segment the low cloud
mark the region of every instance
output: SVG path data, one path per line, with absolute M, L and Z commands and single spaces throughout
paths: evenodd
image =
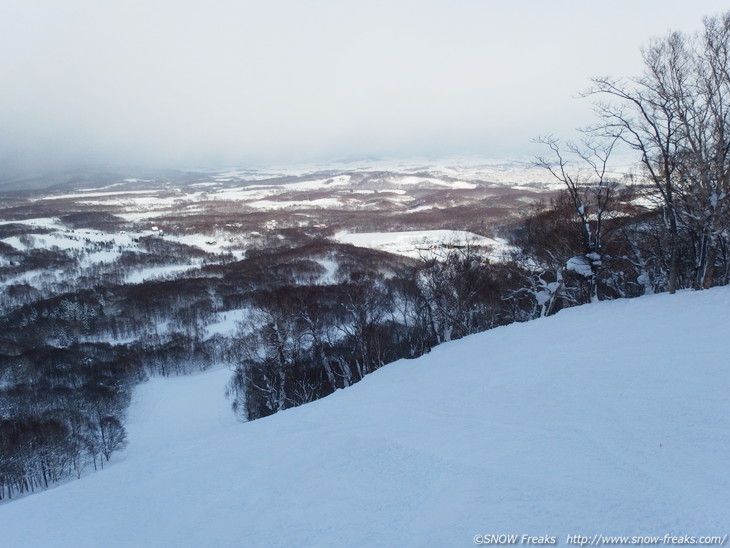
M 566 132 L 589 121 L 590 105 L 574 98 L 596 74 L 633 74 L 640 69 L 639 45 L 672 27 L 699 28 L 702 15 L 723 10 L 722 2 L 700 1 L 687 8 L 668 8 L 657 0 L 640 4 L 621 0 L 609 6 L 572 2 L 520 2 L 516 3 L 421 1 L 350 3 L 329 1 L 211 2 L 134 1 L 113 3 L 72 0 L 61 2 L 6 1 L 0 21 L 0 116 L 4 130 L 0 136 L 0 161 L 6 172 L 94 162 L 139 163 L 169 167 L 202 167 L 316 161 L 352 156 L 443 156 L 463 154 L 490 156 L 518 155 L 530 150 L 530 138 L 548 132 Z

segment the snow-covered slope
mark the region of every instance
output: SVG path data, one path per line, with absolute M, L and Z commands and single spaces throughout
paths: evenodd
M 229 374 L 225 369 L 173 380 L 155 379 L 137 389 L 129 421 L 130 446 L 125 458 L 102 472 L 0 507 L 0 537 L 4 546 L 249 546 L 253 547 L 296 546 L 472 546 L 477 534 L 553 535 L 564 546 L 568 535 L 726 535 L 730 510 L 730 372 L 727 342 L 730 331 L 730 288 L 709 290 L 610 302 L 568 310 L 548 319 L 502 328 L 441 346 L 423 358 L 389 364 L 357 385 L 325 399 L 251 423 L 236 423 L 227 411 L 222 391 Z

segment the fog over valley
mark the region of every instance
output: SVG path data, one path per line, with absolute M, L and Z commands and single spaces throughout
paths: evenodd
M 641 71 L 639 49 L 649 37 L 663 35 L 667 29 L 696 29 L 703 15 L 717 13 L 726 7 L 722 1 L 703 0 L 666 9 L 660 0 L 639 3 L 621 0 L 607 6 L 582 2 L 513 2 L 375 1 L 359 5 L 328 0 L 253 2 L 99 2 L 76 0 L 67 2 L 6 0 L 0 18 L 0 120 L 0 177 L 47 174 L 71 168 L 107 168 L 111 166 L 140 166 L 169 169 L 261 167 L 353 159 L 438 158 L 463 155 L 485 158 L 524 158 L 536 153 L 530 139 L 549 132 L 565 134 L 591 121 L 589 102 L 575 98 L 597 74 L 631 75 Z

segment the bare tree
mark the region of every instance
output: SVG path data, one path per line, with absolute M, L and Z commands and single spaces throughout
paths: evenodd
M 298 336 L 296 312 L 292 302 L 283 292 L 275 291 L 261 295 L 257 304 L 250 311 L 247 320 L 239 326 L 240 348 L 241 355 L 236 377 L 229 388 L 238 396 L 248 392 L 259 395 L 268 413 L 275 413 L 288 407 L 287 394 L 287 385 L 291 371 L 297 361 L 300 348 Z M 250 418 L 258 418 L 258 413 L 252 413 L 251 409 L 256 407 L 257 403 L 248 398 L 243 406 L 243 401 L 234 401 L 234 408 L 245 407 Z
M 677 290 L 679 237 L 681 230 L 691 232 L 694 243 L 694 287 L 711 286 L 718 250 L 725 244 L 719 239 L 726 238 L 730 179 L 730 55 L 730 11 L 721 16 L 704 18 L 704 32 L 689 36 L 675 31 L 663 38 L 653 40 L 643 51 L 644 71 L 640 77 L 628 80 L 603 77 L 594 80 L 594 88 L 587 94 L 607 98 L 595 104 L 601 121 L 594 129 L 597 133 L 620 139 L 640 154 L 641 163 L 660 200 L 669 236 L 669 258 L 668 289 L 671 294 Z
M 694 39 L 693 48 L 696 52 L 690 70 L 691 101 L 678 110 L 685 149 L 679 168 L 680 179 L 679 198 L 687 224 L 695 237 L 695 272 L 694 287 L 705 288 L 712 286 L 714 269 L 722 235 L 727 227 L 730 197 L 730 54 L 730 11 L 720 18 L 706 18 L 704 32 Z
M 604 141 L 597 141 L 586 137 L 579 143 L 567 142 L 564 150 L 559 139 L 553 136 L 542 137 L 537 141 L 549 147 L 553 154 L 553 160 L 542 156 L 537 159 L 538 166 L 545 168 L 557 180 L 563 183 L 569 201 L 577 219 L 581 245 L 580 254 L 570 258 L 568 264 L 569 268 L 584 276 L 589 282 L 589 294 L 592 301 L 598 300 L 597 280 L 599 271 L 604 263 L 604 221 L 612 204 L 617 183 L 611 178 L 607 168 L 612 151 L 621 134 Z
M 330 324 L 332 319 L 327 316 L 332 316 L 332 311 L 317 297 L 308 299 L 301 298 L 297 300 L 298 318 L 302 324 L 301 331 L 301 336 L 311 347 L 311 351 L 315 356 L 324 372 L 332 391 L 339 387 L 335 373 L 332 367 L 332 361 L 327 351 L 330 346 L 328 339 L 328 332 L 331 328 Z
M 495 286 L 489 261 L 486 256 L 486 249 L 479 247 L 472 239 L 464 242 L 453 242 L 435 250 L 423 250 L 422 258 L 424 262 L 419 281 L 420 289 L 425 301 L 429 321 L 433 337 L 438 344 L 465 336 L 494 326 L 496 320 L 494 316 Z
M 352 275 L 352 279 L 344 287 L 344 296 L 341 306 L 344 316 L 348 319 L 337 327 L 353 341 L 356 348 L 355 357 L 355 369 L 360 380 L 367 374 L 383 366 L 385 362 L 384 358 L 385 344 L 382 324 L 390 309 L 390 305 L 387 293 L 383 286 L 382 276 L 365 272 L 357 272 Z

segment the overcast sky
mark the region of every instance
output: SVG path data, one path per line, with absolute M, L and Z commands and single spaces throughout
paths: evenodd
M 195 0 L 0 0 L 0 169 L 12 170 L 20 166 L 62 166 L 79 162 L 145 163 L 162 167 L 264 166 L 365 157 L 518 157 L 532 154 L 531 138 L 550 132 L 563 135 L 590 121 L 590 104 L 575 95 L 588 87 L 591 76 L 637 74 L 641 69 L 640 48 L 650 37 L 663 35 L 670 29 L 693 31 L 701 28 L 703 15 L 716 14 L 728 8 L 727 1 L 614 0 L 610 1 L 528 0 L 361 0 Z

